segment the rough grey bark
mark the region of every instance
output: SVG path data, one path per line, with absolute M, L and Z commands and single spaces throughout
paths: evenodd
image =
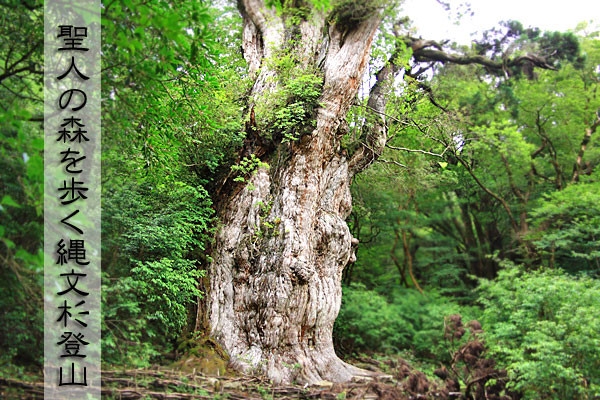
M 372 40 L 380 22 L 379 11 L 358 20 L 351 26 L 340 27 L 326 22 L 326 17 L 315 10 L 310 18 L 295 27 L 294 42 L 301 69 L 311 65 L 320 65 L 324 79 L 323 90 L 316 113 L 316 128 L 295 142 L 261 146 L 260 134 L 250 125 L 248 134 L 256 136 L 253 147 L 245 152 L 258 154 L 271 168 L 262 167 L 249 176 L 245 185 L 230 192 L 220 206 L 221 227 L 214 246 L 212 263 L 209 269 L 210 289 L 208 294 L 209 320 L 212 335 L 230 355 L 232 365 L 242 372 L 264 374 L 275 382 L 349 381 L 353 376 L 368 373 L 341 361 L 333 351 L 332 330 L 341 302 L 341 280 L 343 267 L 353 258 L 353 239 L 345 221 L 351 210 L 350 186 L 352 175 L 368 165 L 379 150 L 372 147 L 356 154 L 351 161 L 340 146 L 344 118 L 357 93 L 368 59 Z M 265 7 L 261 0 L 244 0 L 238 4 L 244 20 L 243 47 L 251 75 L 255 80 L 248 107 L 252 110 L 249 125 L 262 117 L 254 114 L 253 104 L 277 88 L 276 71 L 263 62 L 285 46 L 290 46 L 290 32 L 279 15 Z M 386 144 L 373 140 L 373 146 Z

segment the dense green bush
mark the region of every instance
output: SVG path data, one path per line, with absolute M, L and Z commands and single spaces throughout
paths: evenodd
M 526 399 L 582 399 L 600 395 L 600 318 L 598 312 L 600 308 L 600 282 L 588 277 L 575 278 L 559 270 L 543 270 L 527 273 L 514 266 L 503 270 L 495 281 L 483 281 L 480 290 L 480 301 L 485 307 L 482 320 L 486 343 L 498 365 L 508 370 L 512 389 L 523 393 Z
M 383 352 L 390 351 L 397 352 L 401 349 L 410 346 L 411 340 L 415 333 L 413 322 L 403 314 L 397 305 L 388 303 L 387 299 L 374 291 L 367 290 L 362 284 L 356 284 L 343 289 L 342 307 L 335 325 L 335 336 L 339 344 L 338 348 L 345 353 L 349 354 L 363 352 Z
M 239 47 L 241 19 L 239 15 L 222 9 L 213 10 L 203 2 L 183 3 L 174 8 L 169 2 L 117 2 L 103 10 L 103 70 L 102 79 L 103 101 L 102 163 L 103 173 L 102 256 L 103 290 L 102 295 L 103 361 L 112 364 L 143 366 L 174 350 L 178 338 L 183 336 L 196 315 L 193 309 L 200 294 L 199 285 L 207 259 L 205 248 L 214 226 L 212 205 L 206 190 L 229 171 L 229 164 L 243 140 L 242 109 L 237 100 L 247 88 L 241 81 L 246 69 Z M 219 27 L 227 27 L 218 35 L 213 34 L 217 18 Z
M 534 243 L 541 255 L 546 266 L 559 265 L 570 272 L 583 271 L 596 275 L 600 274 L 600 181 L 587 179 L 583 182 L 571 185 L 561 191 L 555 192 L 539 201 L 537 206 L 531 213 L 536 231 L 530 235 Z M 598 176 L 591 177 L 597 180 Z
M 444 340 L 444 317 L 453 314 L 462 314 L 465 321 L 469 321 L 477 312 L 476 308 L 461 306 L 453 301 L 434 292 L 420 294 L 417 290 L 397 288 L 388 298 L 372 290 L 368 290 L 362 284 L 354 284 L 343 288 L 342 306 L 334 328 L 334 335 L 338 350 L 349 355 L 353 353 L 397 353 L 403 350 L 411 350 L 420 358 L 444 360 L 449 357 L 448 345 Z
M 14 99 L 8 100 L 9 96 L 5 88 L 0 88 L 0 98 L 4 106 L 0 110 L 0 350 L 0 371 L 9 371 L 11 365 L 38 367 L 43 363 L 43 301 L 42 296 L 44 275 L 43 270 L 43 159 L 42 154 L 43 142 L 40 124 L 26 121 L 32 116 L 33 107 Z
M 209 227 L 212 216 L 211 204 L 206 191 L 178 182 L 168 185 L 158 185 L 154 187 L 151 183 L 126 185 L 106 197 L 104 201 L 103 237 L 103 360 L 110 363 L 136 365 L 146 365 L 154 356 L 173 350 L 173 345 L 187 323 L 189 305 L 194 303 L 201 294 L 198 288 L 198 280 L 203 274 L 197 262 L 208 239 Z

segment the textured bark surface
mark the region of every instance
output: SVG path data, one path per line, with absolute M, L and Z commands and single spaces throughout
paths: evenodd
M 353 256 L 354 242 L 345 220 L 351 211 L 350 183 L 352 176 L 364 163 L 358 157 L 350 163 L 340 145 L 341 125 L 356 94 L 368 60 L 371 43 L 380 22 L 380 15 L 374 14 L 343 28 L 326 24 L 324 15 L 314 14 L 294 28 L 294 49 L 300 61 L 299 69 L 319 64 L 324 78 L 323 90 L 316 113 L 316 128 L 293 143 L 278 143 L 259 152 L 255 147 L 243 150 L 247 153 L 260 153 L 261 159 L 269 162 L 270 168 L 260 168 L 248 178 L 244 188 L 233 189 L 221 205 L 221 228 L 217 236 L 210 268 L 209 319 L 212 335 L 230 355 L 232 365 L 241 372 L 265 374 L 276 383 L 330 381 L 342 382 L 368 373 L 343 362 L 335 355 L 332 340 L 332 329 L 340 307 L 342 270 Z M 244 20 L 243 48 L 252 75 L 256 79 L 247 109 L 277 87 L 276 71 L 263 62 L 289 43 L 290 34 L 280 16 L 269 10 L 258 0 L 246 0 L 238 4 Z M 247 132 L 258 136 L 261 132 Z

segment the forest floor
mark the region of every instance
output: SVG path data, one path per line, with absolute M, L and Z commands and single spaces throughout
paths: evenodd
M 102 371 L 102 399 L 111 399 L 258 399 L 262 400 L 279 399 L 330 399 L 334 400 L 353 399 L 446 399 L 459 398 L 461 393 L 450 393 L 447 389 L 427 378 L 423 373 L 416 370 L 403 360 L 381 362 L 369 359 L 363 359 L 355 365 L 382 373 L 381 377 L 376 379 L 362 379 L 343 384 L 336 384 L 324 381 L 312 386 L 295 385 L 273 386 L 266 380 L 255 377 L 237 376 L 209 376 L 194 372 L 188 373 L 165 367 L 155 367 L 147 369 L 111 370 Z M 8 378 L 0 378 L 0 399 L 43 399 L 43 382 Z

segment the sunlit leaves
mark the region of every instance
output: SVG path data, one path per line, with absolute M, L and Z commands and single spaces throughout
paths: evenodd
M 178 146 L 184 142 L 193 120 L 199 121 L 217 119 L 200 113 L 202 105 L 210 105 L 209 100 L 199 101 L 199 97 L 207 91 L 216 89 L 215 71 L 216 57 L 214 40 L 208 26 L 212 19 L 206 6 L 199 2 L 175 3 L 164 1 L 141 3 L 114 1 L 106 6 L 103 15 L 103 33 L 105 37 L 103 86 L 107 99 L 104 109 L 106 147 L 116 143 L 136 149 L 146 166 L 165 165 L 178 162 Z
M 566 398 L 581 399 L 600 394 L 600 388 L 596 383 L 600 377 L 600 322 L 596 311 L 600 305 L 600 284 L 591 278 L 574 278 L 559 271 L 543 270 L 526 274 L 513 265 L 502 272 L 495 282 L 482 282 L 480 302 L 486 307 L 482 320 L 487 345 L 499 365 L 508 369 L 512 388 L 521 392 L 529 399 L 561 399 Z
M 543 258 L 545 264 L 552 266 L 559 266 L 573 270 L 585 270 L 597 277 L 600 272 L 600 184 L 594 181 L 570 185 L 565 189 L 547 196 L 539 201 L 537 207 L 533 209 L 531 213 L 535 228 L 531 235 Z

